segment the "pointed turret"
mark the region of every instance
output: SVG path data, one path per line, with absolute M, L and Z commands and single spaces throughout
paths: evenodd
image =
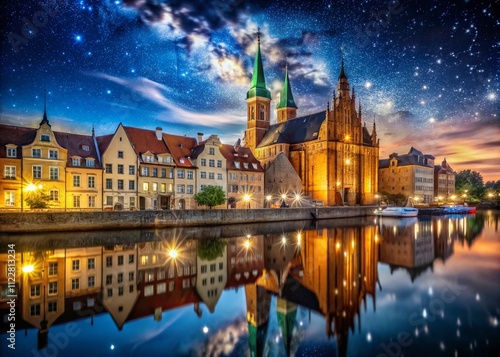
M 376 127 L 375 118 L 374 116 L 373 127 L 371 138 L 372 140 L 372 145 L 375 146 L 377 145 L 377 136 Z
M 46 107 L 46 98 L 47 92 L 45 88 L 44 93 L 44 112 L 42 120 L 40 123 L 40 126 L 44 124 L 46 124 L 50 126 L 47 116 Z
M 269 129 L 270 123 L 270 106 L 271 96 L 270 91 L 266 88 L 265 79 L 260 49 L 260 28 L 258 29 L 257 50 L 254 63 L 254 69 L 252 77 L 251 84 L 246 96 L 247 108 L 247 129 L 245 132 L 245 145 L 254 151 L 257 146 L 260 142 L 265 133 Z
M 288 65 L 286 65 L 285 78 L 284 84 L 279 103 L 277 105 L 278 123 L 293 119 L 296 117 L 296 113 L 297 107 L 294 100 L 288 74 Z
M 350 97 L 350 93 L 348 80 L 347 76 L 345 72 L 344 63 L 344 55 L 343 48 L 341 48 L 342 52 L 341 65 L 341 70 L 338 79 L 337 92 L 338 90 L 338 97 L 341 98 L 349 99 Z
M 338 78 L 339 80 L 342 79 L 346 79 L 347 81 L 347 76 L 345 72 L 344 66 L 343 49 L 342 51 L 341 68 L 341 70 Z
M 254 68 L 250 88 L 247 94 L 247 99 L 254 97 L 262 97 L 266 98 L 271 99 L 270 91 L 266 87 L 265 78 L 262 61 L 260 47 L 260 27 L 258 30 L 258 38 L 257 49 L 254 64 Z

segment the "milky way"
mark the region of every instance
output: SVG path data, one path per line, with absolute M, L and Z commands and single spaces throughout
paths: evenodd
M 0 102 L 0 123 L 36 127 L 42 115 L 44 91 L 46 87 L 48 117 L 55 129 L 88 134 L 94 125 L 98 136 L 114 132 L 118 123 L 152 129 L 157 126 L 176 134 L 194 135 L 199 131 L 219 134 L 228 144 L 241 137 L 245 124 L 245 94 L 250 81 L 258 26 L 262 33 L 262 52 L 267 85 L 274 99 L 281 88 L 287 61 L 293 91 L 300 115 L 324 110 L 336 84 L 343 47 L 347 75 L 363 107 L 363 119 L 369 126 L 375 119 L 381 141 L 381 158 L 393 152 L 405 153 L 412 146 L 436 156 L 438 163 L 445 157 L 456 170 L 468 168 L 479 170 L 486 179 L 500 179 L 499 136 L 499 27 L 498 1 L 329 1 L 248 1 L 238 0 L 154 1 L 150 0 L 96 1 L 47 0 L 40 2 L 2 2 L 2 40 Z

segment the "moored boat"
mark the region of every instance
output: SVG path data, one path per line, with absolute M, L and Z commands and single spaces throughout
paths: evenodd
M 378 208 L 380 209 L 375 210 L 375 215 L 385 217 L 416 217 L 418 214 L 418 209 L 413 207 L 388 207 L 384 209 Z
M 443 213 L 448 214 L 472 214 L 476 212 L 476 207 L 460 205 L 449 205 L 447 206 L 443 206 Z

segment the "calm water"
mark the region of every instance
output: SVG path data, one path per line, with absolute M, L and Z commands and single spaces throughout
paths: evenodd
M 498 356 L 500 351 L 500 235 L 498 231 L 499 211 L 480 211 L 474 216 L 448 216 L 399 219 L 359 219 L 265 225 L 230 226 L 221 228 L 55 234 L 42 236 L 1 237 L 2 247 L 11 242 L 16 243 L 17 282 L 19 298 L 16 302 L 16 351 L 7 348 L 6 301 L 2 300 L 0 356 L 139 356 L 462 356 Z M 6 294 L 6 254 L 0 254 L 2 293 Z M 29 264 L 34 270 L 30 273 L 21 273 L 21 268 Z

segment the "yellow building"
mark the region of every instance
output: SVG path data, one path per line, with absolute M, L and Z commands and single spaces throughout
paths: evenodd
M 379 163 L 379 191 L 385 194 L 402 194 L 407 197 L 412 197 L 415 203 L 424 203 L 428 204 L 433 203 L 434 197 L 434 157 L 431 155 L 425 155 L 418 150 L 412 147 L 408 153 L 404 155 L 399 155 L 396 153 L 390 155 L 388 159 L 382 159 Z
M 447 202 L 451 200 L 451 196 L 455 195 L 455 179 L 456 173 L 448 163 L 445 158 L 440 165 L 434 165 L 434 195 L 438 202 Z
M 378 188 L 377 175 L 379 151 L 375 123 L 371 135 L 362 121 L 361 106 L 356 110 L 356 98 L 354 90 L 350 91 L 350 86 L 345 72 L 343 58 L 336 91 L 333 96 L 332 109 L 329 104 L 326 110 L 296 118 L 297 106 L 293 97 L 287 68 L 285 75 L 284 85 L 277 108 L 278 123 L 271 125 L 270 121 L 271 93 L 266 87 L 261 55 L 259 36 L 251 85 L 246 97 L 247 105 L 247 129 L 245 133 L 245 142 L 266 170 L 270 168 L 276 157 L 281 153 L 285 155 L 301 181 L 303 193 L 313 200 L 322 201 L 324 205 L 343 204 L 367 204 L 375 202 L 375 195 Z M 266 182 L 276 181 L 272 170 L 266 172 Z

